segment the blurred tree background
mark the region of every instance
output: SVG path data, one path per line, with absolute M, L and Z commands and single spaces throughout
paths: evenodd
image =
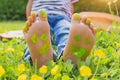
M 5 20 L 25 20 L 25 13 L 26 5 L 28 0 L 0 0 L 0 21 Z M 80 1 L 76 3 L 74 7 L 75 7 L 75 12 L 91 11 L 103 12 L 107 12 L 110 13 L 108 5 L 110 3 L 107 3 L 106 0 L 78 0 Z M 111 5 L 112 7 L 113 12 L 114 10 L 114 14 L 118 14 L 116 12 L 115 4 L 112 3 Z M 118 0 L 117 3 L 117 5 L 119 13 L 120 13 L 120 0 Z M 111 1 L 109 0 L 108 0 L 108 2 Z
M 25 14 L 26 4 L 28 0 L 0 0 L 0 21 L 3 20 L 25 20 Z

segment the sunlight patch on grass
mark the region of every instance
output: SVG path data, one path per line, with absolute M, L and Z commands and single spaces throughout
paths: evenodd
M 0 23 L 0 33 L 7 32 L 13 30 L 22 30 L 23 27 L 25 23 L 24 21 L 3 21 L 1 22 Z

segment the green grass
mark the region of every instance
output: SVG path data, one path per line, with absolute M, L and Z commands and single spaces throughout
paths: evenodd
M 0 23 L 0 33 L 6 32 L 12 30 L 22 30 L 23 27 L 25 23 L 25 21 L 3 21 L 1 22 Z
M 0 80 L 22 80 L 17 78 L 21 78 L 21 76 L 25 78 L 26 76 L 26 79 L 21 79 L 24 80 L 30 80 L 32 76 L 37 75 L 36 80 L 39 80 L 38 77 L 40 78 L 41 77 L 45 79 L 43 80 L 89 80 L 94 77 L 94 78 L 98 78 L 95 80 L 120 80 L 120 33 L 116 33 L 116 29 L 114 29 L 111 34 L 104 31 L 98 31 L 96 35 L 96 41 L 90 55 L 89 55 L 85 61 L 80 61 L 77 63 L 77 67 L 73 64 L 72 64 L 70 60 L 63 62 L 61 58 L 57 63 L 56 63 L 52 61 L 49 62 L 48 65 L 46 65 L 47 68 L 46 73 L 42 74 L 45 70 L 45 68 L 42 69 L 42 71 L 38 71 L 40 70 L 36 69 L 36 66 L 31 66 L 30 63 L 24 61 L 23 51 L 25 47 L 26 44 L 24 39 L 23 38 L 8 40 L 4 39 L 0 39 Z M 20 29 L 23 27 L 19 27 L 24 25 L 24 22 L 16 21 L 14 22 L 4 22 L 0 23 L 1 25 L 5 26 L 7 26 L 2 29 L 5 30 L 8 28 L 9 30 Z M 0 31 L 0 32 L 4 32 L 1 28 Z M 107 75 L 100 75 L 104 73 Z M 5 23 L 9 23 L 11 25 L 9 25 Z M 86 67 L 87 67 L 87 71 L 86 71 Z M 85 74 L 84 73 L 84 72 L 87 72 Z M 116 25 L 119 26 L 120 26 L 120 25 Z M 89 75 L 88 77 L 86 76 Z M 83 77 L 83 73 L 84 75 Z M 11 26 L 13 27 L 10 27 Z M 17 27 L 19 28 L 16 28 Z M 53 75 L 54 74 L 56 75 Z

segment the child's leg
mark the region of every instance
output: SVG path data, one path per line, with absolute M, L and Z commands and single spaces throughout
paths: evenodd
M 57 19 L 59 20 L 55 26 L 54 27 L 54 36 L 55 40 L 54 44 L 57 46 L 58 58 L 59 59 L 61 55 L 62 57 L 62 54 L 64 50 L 66 44 L 68 40 L 68 38 L 70 27 L 71 26 L 70 19 L 69 21 L 66 17 L 65 19 L 64 16 L 58 16 Z
M 31 59 L 29 49 L 27 44 L 24 50 L 24 60 L 28 62 L 32 62 L 29 60 Z
M 37 64 L 38 68 L 43 65 L 47 64 L 48 61 L 52 60 L 52 49 L 50 37 L 50 29 L 47 19 L 47 15 L 45 11 L 43 10 L 41 10 L 39 14 L 40 21 L 36 22 L 34 21 L 36 20 L 35 15 L 31 15 L 27 22 L 28 22 L 26 25 L 25 30 L 24 28 L 24 33 L 25 39 L 28 45 L 30 51 L 30 55 L 33 62 L 33 64 Z
M 94 30 L 93 30 L 90 20 L 86 18 L 81 19 L 79 14 L 74 14 L 72 17 L 72 21 L 71 25 L 72 24 L 70 28 L 69 39 L 68 37 L 68 42 L 63 53 L 63 59 L 66 60 L 71 59 L 73 62 L 74 63 L 76 64 L 76 61 L 80 59 L 84 60 L 89 54 L 94 44 L 95 40 Z

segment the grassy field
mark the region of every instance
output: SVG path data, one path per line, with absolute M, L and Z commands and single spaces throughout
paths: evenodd
M 23 27 L 25 23 L 25 21 L 2 21 L 4 22 L 0 22 L 0 33 L 6 32 L 12 30 L 21 30 Z
M 24 39 L 22 38 L 9 40 L 5 39 L 0 39 L 0 80 L 120 80 L 120 33 L 115 33 L 117 32 L 115 31 L 119 29 L 114 29 L 111 33 L 107 33 L 106 31 L 100 31 L 96 33 L 96 41 L 91 53 L 87 58 L 85 61 L 78 61 L 77 65 L 72 64 L 70 59 L 69 61 L 63 62 L 61 58 L 57 63 L 50 61 L 47 66 L 46 64 L 38 69 L 37 70 L 36 66 L 31 66 L 29 62 L 26 62 L 24 61 L 23 52 L 26 44 Z M 23 24 L 24 26 L 24 21 L 17 21 L 13 22 L 9 21 L 11 22 L 0 22 L 0 32 L 5 32 L 9 30 L 23 29 L 22 28 Z M 120 26 L 120 25 L 117 24 L 116 26 Z

